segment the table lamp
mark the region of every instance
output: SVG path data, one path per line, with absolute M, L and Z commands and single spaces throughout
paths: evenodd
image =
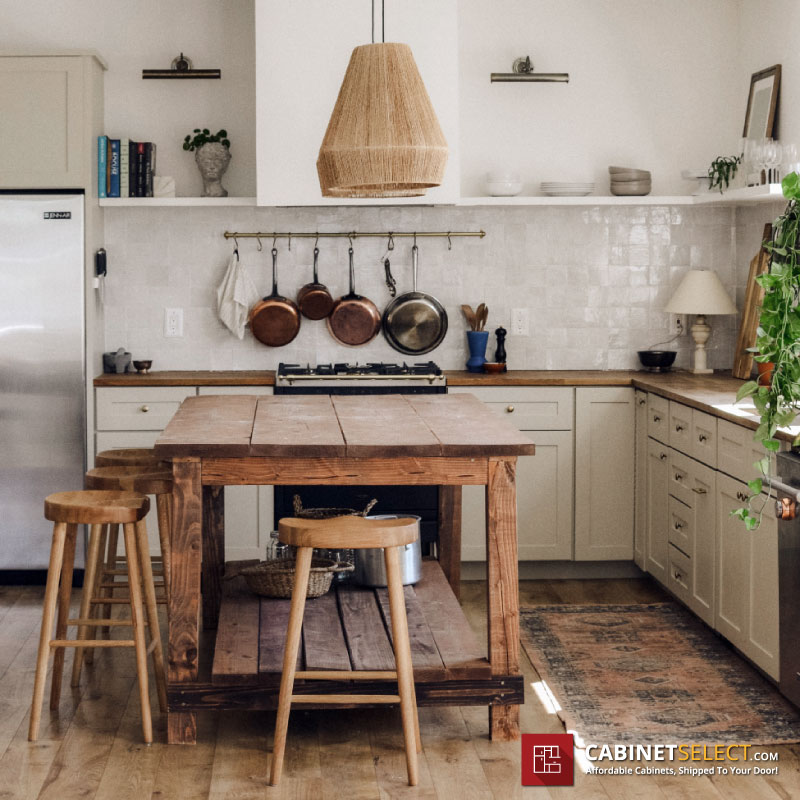
M 709 270 L 690 270 L 685 275 L 664 309 L 666 312 L 678 314 L 694 314 L 698 317 L 690 329 L 696 346 L 692 373 L 713 373 L 712 369 L 707 368 L 707 359 L 706 344 L 712 331 L 705 319 L 706 315 L 717 315 L 736 314 L 737 310 L 716 273 Z

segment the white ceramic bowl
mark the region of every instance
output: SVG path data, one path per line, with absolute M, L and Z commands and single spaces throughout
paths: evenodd
M 519 194 L 522 190 L 523 186 L 522 181 L 518 179 L 488 179 L 486 185 L 486 190 L 490 196 L 514 196 Z

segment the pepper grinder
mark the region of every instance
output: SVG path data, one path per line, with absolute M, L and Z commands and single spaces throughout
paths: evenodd
M 499 327 L 495 332 L 497 339 L 497 347 L 495 351 L 495 362 L 501 363 L 504 365 L 503 372 L 507 372 L 506 360 L 505 339 L 508 332 L 503 327 Z

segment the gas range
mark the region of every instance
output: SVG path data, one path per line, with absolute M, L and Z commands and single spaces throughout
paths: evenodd
M 342 363 L 317 365 L 279 364 L 276 376 L 275 394 L 303 394 L 316 393 L 349 394 L 424 393 L 446 393 L 446 378 L 441 368 L 431 361 L 423 363 L 403 364 L 376 362 L 361 364 Z

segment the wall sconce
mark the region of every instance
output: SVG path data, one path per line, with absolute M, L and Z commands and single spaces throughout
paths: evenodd
M 142 79 L 221 79 L 221 69 L 194 69 L 192 65 L 192 61 L 181 52 L 180 55 L 173 60 L 169 69 L 156 69 L 152 70 L 142 69 Z
M 569 82 L 569 73 L 535 73 L 533 65 L 529 56 L 517 58 L 512 65 L 512 71 L 509 73 L 491 73 L 490 82 Z

